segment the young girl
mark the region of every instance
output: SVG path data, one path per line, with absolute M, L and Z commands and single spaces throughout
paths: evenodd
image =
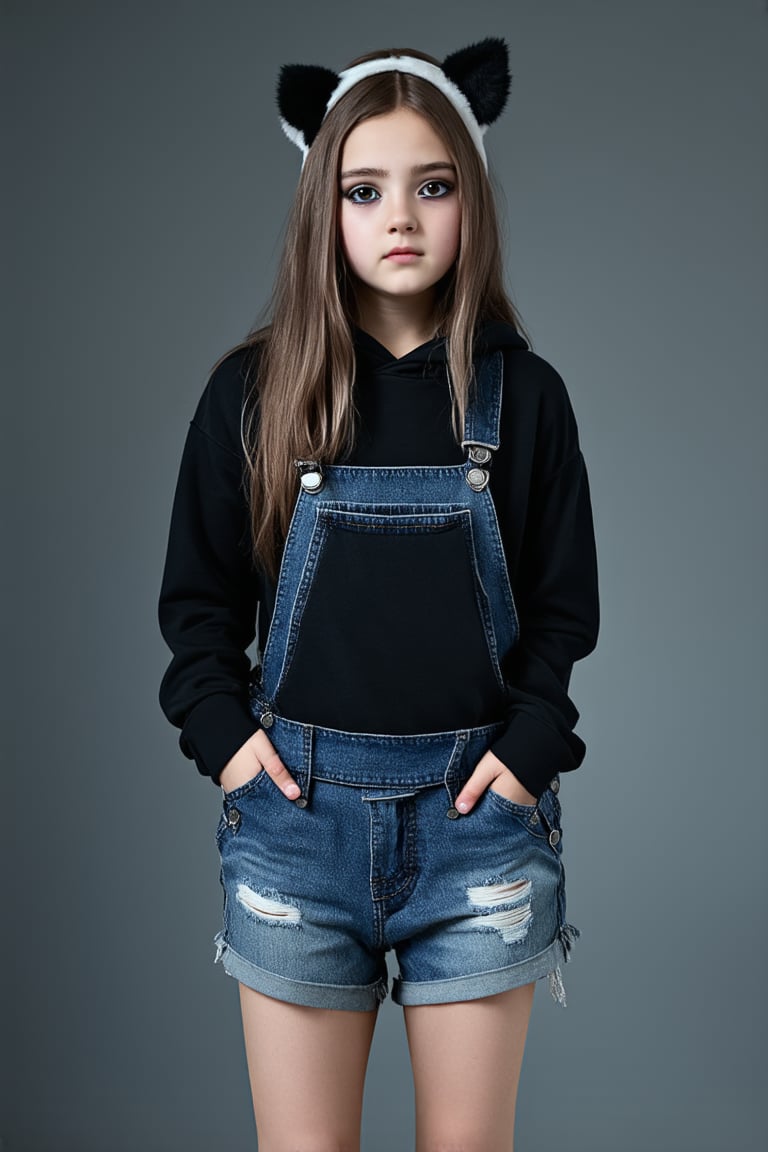
M 564 1002 L 560 968 L 577 933 L 566 921 L 559 800 L 559 774 L 578 767 L 584 754 L 567 688 L 573 662 L 594 648 L 598 617 L 594 541 L 587 479 L 569 399 L 558 373 L 529 349 L 503 287 L 496 219 L 486 168 L 483 133 L 505 105 L 510 81 L 504 41 L 487 40 L 437 62 L 411 49 L 371 54 L 340 73 L 300 65 L 282 69 L 278 98 L 284 129 L 305 155 L 268 326 L 226 355 L 214 368 L 190 425 L 178 479 L 160 606 L 161 629 L 173 653 L 159 696 L 186 755 L 223 790 L 218 829 L 225 916 L 215 956 L 238 982 L 260 1152 L 358 1148 L 364 1076 L 378 1004 L 387 995 L 386 951 L 393 949 L 399 969 L 391 995 L 403 1006 L 415 1081 L 418 1149 L 511 1150 L 516 1092 L 535 980 L 548 974 L 555 997 Z M 246 651 L 257 631 L 262 661 L 252 669 Z

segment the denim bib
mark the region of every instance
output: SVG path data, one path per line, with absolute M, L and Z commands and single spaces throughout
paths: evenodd
M 403 654 L 393 672 L 393 692 L 418 693 L 418 660 L 429 660 L 437 671 L 463 659 L 479 671 L 472 681 L 477 698 L 490 702 L 485 722 L 502 717 L 506 695 L 502 661 L 518 640 L 519 626 L 495 510 L 488 484 L 493 453 L 499 446 L 503 367 L 500 351 L 479 362 L 476 383 L 466 412 L 462 444 L 467 456 L 462 465 L 422 467 L 366 467 L 299 461 L 300 489 L 284 549 L 273 612 L 257 689 L 267 727 L 271 716 L 285 714 L 280 695 L 295 699 L 293 674 L 298 666 L 303 687 L 307 685 L 307 666 L 316 665 L 318 683 L 338 682 L 343 693 L 345 643 L 374 652 L 377 636 L 385 630 L 388 650 Z M 313 722 L 311 692 L 301 698 L 302 718 Z M 382 595 L 390 580 L 393 596 Z

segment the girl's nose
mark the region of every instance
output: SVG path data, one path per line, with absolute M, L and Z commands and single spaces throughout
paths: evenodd
M 388 229 L 389 233 L 404 232 L 413 232 L 416 227 L 416 220 L 414 214 L 404 200 L 397 199 L 391 206 L 390 219 Z
M 416 229 L 416 224 L 413 218 L 405 216 L 395 216 L 391 221 L 388 229 L 390 233 L 403 232 L 412 232 Z

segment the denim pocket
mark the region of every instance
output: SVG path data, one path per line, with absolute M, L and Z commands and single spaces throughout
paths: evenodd
M 225 807 L 247 795 L 261 784 L 264 777 L 268 775 L 263 766 L 257 773 L 242 784 L 230 790 L 223 793 L 223 803 Z
M 229 831 L 235 836 L 241 827 L 243 816 L 241 808 L 248 804 L 268 775 L 263 767 L 252 777 L 241 785 L 229 791 L 222 794 L 222 808 L 215 834 L 215 840 L 221 850 L 225 834 Z
M 490 804 L 504 815 L 512 818 L 522 825 L 531 836 L 538 840 L 546 842 L 550 834 L 550 829 L 540 810 L 539 804 L 527 805 L 514 802 L 488 787 L 484 795 Z

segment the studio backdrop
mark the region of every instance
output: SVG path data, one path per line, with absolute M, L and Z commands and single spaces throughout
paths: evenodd
M 156 695 L 170 655 L 158 632 L 156 609 L 176 473 L 187 426 L 214 361 L 245 335 L 266 305 L 301 158 L 278 126 L 273 87 L 282 62 L 320 63 L 336 69 L 372 48 L 413 46 L 439 57 L 485 35 L 508 40 L 513 80 L 508 110 L 487 139 L 502 214 L 509 288 L 538 351 L 566 380 L 590 474 L 600 560 L 602 632 L 596 653 L 575 670 L 571 685 L 588 757 L 561 787 L 570 918 L 582 932 L 567 969 L 568 1008 L 537 992 L 519 1098 L 518 1144 L 528 1152 L 747 1152 L 764 1147 L 765 917 L 766 482 L 768 10 L 761 0 L 477 0 L 473 3 L 260 3 L 255 0 L 5 0 L 0 9 L 5 142 L 3 428 L 7 521 L 4 579 L 3 972 L 1 1152 L 192 1152 L 256 1147 L 235 983 L 212 961 L 222 907 L 214 833 L 222 795 L 183 758 Z M 410 1148 L 413 1104 L 400 1011 L 388 1002 L 380 1014 L 366 1095 L 365 1152 Z

